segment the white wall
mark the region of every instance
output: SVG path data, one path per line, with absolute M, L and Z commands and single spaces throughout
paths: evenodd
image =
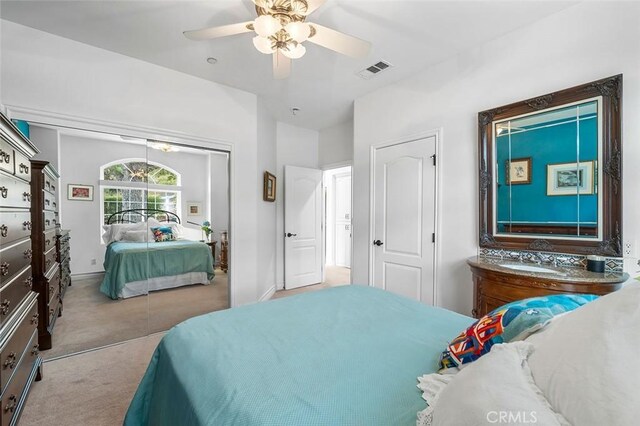
M 34 156 L 34 159 L 46 161 L 49 161 L 50 165 L 59 171 L 58 151 L 59 149 L 59 133 L 54 129 L 30 126 L 30 139 L 38 149 L 39 153 Z
M 236 214 L 234 218 L 230 259 L 233 284 L 232 299 L 235 305 L 256 302 L 257 250 L 261 245 L 271 243 L 260 240 L 257 231 L 257 217 L 255 213 L 258 201 L 257 180 L 257 99 L 255 95 L 114 53 L 3 20 L 0 33 L 2 56 L 0 82 L 2 89 L 1 103 L 10 110 L 16 107 L 39 111 L 44 115 L 59 119 L 70 117 L 90 123 L 102 123 L 104 127 L 148 129 L 147 137 L 165 139 L 167 134 L 177 134 L 204 141 L 224 141 L 233 145 L 232 166 L 232 201 Z M 27 112 L 13 118 L 29 118 Z
M 323 129 L 319 132 L 319 164 L 321 168 L 332 165 L 339 165 L 350 164 L 353 159 L 353 142 L 354 124 L 352 119 L 348 121 L 331 127 Z
M 277 190 L 276 199 L 277 211 L 276 216 L 277 220 L 276 231 L 276 280 L 278 288 L 283 288 L 284 282 L 284 172 L 284 166 L 289 165 L 302 167 L 315 168 L 319 167 L 318 151 L 319 145 L 319 132 L 278 122 L 277 127 Z
M 277 129 L 276 122 L 268 110 L 266 105 L 262 98 L 258 98 L 258 175 L 256 185 L 258 192 L 258 205 L 256 209 L 259 239 L 266 242 L 259 247 L 257 263 L 258 267 L 257 279 L 258 291 L 258 298 L 263 299 L 268 298 L 276 288 L 277 235 L 276 222 L 276 203 L 263 201 L 263 175 L 266 170 L 273 174 L 277 174 Z M 277 188 L 283 185 L 283 180 L 277 180 L 276 184 Z
M 472 289 L 471 276 L 464 259 L 476 254 L 478 229 L 477 166 L 477 112 L 624 72 L 623 129 L 624 183 L 624 237 L 640 243 L 640 199 L 634 186 L 640 179 L 640 169 L 637 165 L 640 154 L 640 63 L 640 4 L 631 2 L 613 4 L 583 2 L 525 28 L 516 31 L 431 68 L 413 77 L 357 100 L 355 106 L 354 189 L 354 238 L 353 283 L 368 283 L 369 217 L 369 154 L 371 145 L 438 128 L 443 128 L 443 140 L 439 163 L 442 178 L 439 279 L 437 285 L 437 304 L 470 315 L 472 306 Z

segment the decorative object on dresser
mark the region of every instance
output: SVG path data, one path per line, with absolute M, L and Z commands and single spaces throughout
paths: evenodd
M 622 87 L 623 83 L 622 74 L 538 97 L 478 113 L 479 137 L 479 247 L 500 250 L 541 250 L 551 252 L 614 257 L 622 257 Z M 503 165 L 515 159 L 530 158 L 529 184 L 524 185 L 511 181 Z
M 26 400 L 31 384 L 42 377 L 42 359 L 39 354 L 38 336 L 37 329 L 39 320 L 38 305 L 38 295 L 32 291 L 33 282 L 31 261 L 32 253 L 30 205 L 31 195 L 29 158 L 36 154 L 37 150 L 4 115 L 0 114 L 0 326 L 0 405 L 3 409 L 0 413 L 0 425 L 13 425 L 17 423 Z
M 507 303 L 532 297 L 568 293 L 604 295 L 620 289 L 625 281 L 629 278 L 628 274 L 621 272 L 597 273 L 588 271 L 580 267 L 561 267 L 544 264 L 531 264 L 508 260 L 482 257 L 478 256 L 467 259 L 473 275 L 474 293 L 473 317 L 479 318 Z
M 31 211 L 33 250 L 32 269 L 33 267 L 34 289 L 39 295 L 39 343 L 41 349 L 51 349 L 53 330 L 57 318 L 61 313 L 61 299 L 60 286 L 61 278 L 56 245 L 59 225 L 58 202 L 58 173 L 47 161 L 31 160 Z

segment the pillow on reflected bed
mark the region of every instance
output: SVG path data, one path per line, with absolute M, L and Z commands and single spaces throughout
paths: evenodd
M 149 241 L 148 236 L 149 238 L 149 232 L 144 229 L 142 230 L 129 230 L 125 231 L 122 235 L 121 241 L 126 242 L 145 242 Z
M 454 339 L 441 355 L 439 367 L 440 371 L 450 368 L 460 367 L 465 364 L 471 363 L 490 351 L 493 345 L 508 342 L 522 340 L 544 327 L 556 316 L 573 310 L 596 299 L 595 295 L 562 294 L 529 298 L 504 305 L 496 309 L 479 319 Z

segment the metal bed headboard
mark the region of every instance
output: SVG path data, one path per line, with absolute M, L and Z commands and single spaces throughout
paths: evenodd
M 130 209 L 117 212 L 109 216 L 106 223 L 108 224 L 134 223 L 140 222 L 143 220 L 135 220 L 143 218 L 145 222 L 150 216 L 157 220 L 167 222 L 181 223 L 180 217 L 175 213 L 168 211 L 156 209 Z

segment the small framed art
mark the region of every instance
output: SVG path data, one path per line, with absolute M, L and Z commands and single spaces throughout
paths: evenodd
M 187 202 L 187 215 L 190 216 L 202 216 L 202 203 L 198 202 Z
M 68 184 L 68 200 L 87 201 L 93 201 L 94 186 L 90 185 Z
M 531 184 L 532 164 L 531 156 L 526 158 L 522 158 L 507 160 L 506 163 L 506 180 L 508 185 L 527 184 Z
M 276 176 L 272 174 L 267 171 L 264 172 L 263 193 L 263 201 L 274 202 L 276 199 Z
M 594 194 L 594 177 L 595 166 L 594 161 L 586 161 L 588 162 L 551 164 L 547 165 L 547 196 L 574 195 L 589 195 Z

